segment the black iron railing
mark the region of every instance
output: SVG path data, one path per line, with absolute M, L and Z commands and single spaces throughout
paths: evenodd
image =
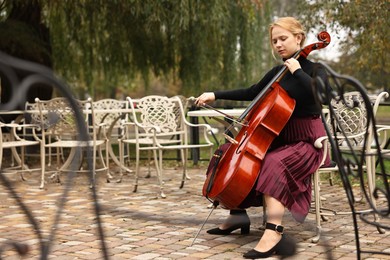
M 35 63 L 17 59 L 1 52 L 0 53 L 0 71 L 2 76 L 2 80 L 7 80 L 11 85 L 14 94 L 12 96 L 8 103 L 0 103 L 0 110 L 5 111 L 13 110 L 16 108 L 24 107 L 27 95 L 29 89 L 36 84 L 45 85 L 55 88 L 62 96 L 67 98 L 72 109 L 75 111 L 80 141 L 85 141 L 89 140 L 88 132 L 84 123 L 82 112 L 78 108 L 74 98 L 68 86 L 63 82 L 54 76 L 52 71 L 48 68 Z M 72 187 L 72 180 L 75 174 L 68 174 L 60 200 L 57 205 L 56 213 L 49 233 L 46 235 L 37 218 L 26 202 L 20 197 L 5 174 L 0 169 L 0 183 L 8 192 L 25 215 L 29 223 L 32 227 L 39 243 L 40 259 L 48 259 L 50 253 L 54 244 L 65 205 L 67 201 L 69 192 Z M 94 184 L 91 187 L 91 199 L 93 205 L 97 230 L 97 234 L 99 237 L 102 255 L 98 258 L 108 259 L 108 255 L 106 247 L 100 214 L 101 209 L 97 199 L 97 195 Z M 13 249 L 20 255 L 26 255 L 29 249 L 28 245 L 14 240 L 7 240 L 7 238 L 2 238 L 4 239 L 0 244 L 0 260 L 4 250 Z M 93 175 L 92 168 L 92 146 L 86 149 L 88 156 L 86 156 L 90 180 L 92 182 Z M 16 71 L 23 71 L 26 76 L 21 79 L 18 77 Z M 82 151 L 79 149 L 75 152 L 80 154 Z M 70 169 L 76 169 L 71 164 Z
M 390 252 L 380 251 L 373 251 L 363 250 L 360 243 L 359 228 L 359 220 L 371 225 L 381 233 L 385 230 L 390 230 L 389 220 L 390 216 L 390 199 L 389 178 L 390 176 L 385 167 L 385 157 L 382 151 L 387 147 L 380 147 L 379 139 L 376 126 L 376 122 L 371 101 L 364 87 L 359 81 L 352 77 L 338 74 L 325 64 L 321 64 L 325 67 L 328 74 L 329 84 L 323 82 L 317 77 L 312 88 L 321 103 L 329 107 L 329 111 L 332 129 L 326 125 L 326 130 L 331 147 L 333 159 L 338 165 L 341 178 L 349 204 L 354 227 L 357 255 L 358 259 L 361 259 L 361 255 L 366 253 L 390 255 Z M 355 149 L 351 142 L 347 137 L 347 133 L 343 130 L 342 123 L 337 116 L 331 101 L 342 102 L 351 109 L 358 109 L 358 106 L 363 106 L 367 113 L 365 128 L 365 134 L 360 141 L 360 149 Z M 363 167 L 370 158 L 377 158 L 376 165 L 373 173 L 375 177 L 373 185 L 368 185 L 367 168 Z M 350 91 L 355 91 L 359 92 L 363 102 L 347 102 L 344 97 Z M 357 192 L 363 196 L 367 203 L 367 207 L 364 210 L 357 206 Z M 344 143 L 336 142 L 341 139 L 345 136 Z M 358 184 L 359 190 L 353 188 L 354 184 Z M 390 163 L 387 158 L 387 164 Z

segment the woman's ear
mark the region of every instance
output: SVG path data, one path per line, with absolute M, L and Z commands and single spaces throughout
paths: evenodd
M 303 39 L 302 34 L 297 34 L 296 36 L 297 44 L 300 45 L 301 45 L 301 43 Z

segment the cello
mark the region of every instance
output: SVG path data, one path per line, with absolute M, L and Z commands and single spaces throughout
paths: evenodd
M 226 209 L 235 209 L 242 203 L 254 186 L 261 168 L 264 157 L 273 140 L 277 137 L 292 115 L 295 106 L 295 102 L 280 85 L 279 81 L 283 78 L 287 71 L 287 67 L 283 66 L 282 68 L 263 89 L 249 105 L 236 121 L 240 123 L 242 127 L 235 138 L 230 137 L 225 133 L 225 137 L 229 142 L 218 148 L 210 162 L 207 171 L 207 176 L 202 191 L 203 195 L 215 205 L 219 204 Z M 317 35 L 318 42 L 309 45 L 296 52 L 293 56 L 296 60 L 301 56 L 306 57 L 314 50 L 318 50 L 326 47 L 330 42 L 330 34 L 324 31 Z

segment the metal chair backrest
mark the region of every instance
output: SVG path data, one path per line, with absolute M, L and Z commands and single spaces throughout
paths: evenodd
M 367 107 L 361 93 L 357 91 L 343 93 L 343 94 L 332 99 L 330 103 L 334 112 L 335 121 L 333 121 L 334 127 L 331 126 L 330 117 L 327 115 L 326 122 L 333 136 L 341 135 L 350 137 L 354 137 L 349 139 L 354 142 L 350 143 L 354 146 L 362 146 L 366 131 L 369 135 L 368 138 L 372 139 L 372 125 L 369 125 L 367 114 Z M 369 97 L 371 104 L 373 116 L 375 117 L 380 102 L 382 98 L 389 94 L 386 92 L 382 92 L 377 95 L 369 95 Z M 338 144 L 342 146 L 344 143 L 343 139 L 338 139 Z
M 126 107 L 126 101 L 113 99 L 107 98 L 109 99 L 104 99 L 98 100 L 93 102 L 93 107 L 96 113 L 95 114 L 95 119 L 96 123 L 105 123 L 110 126 L 111 126 L 114 122 L 117 127 L 120 124 L 118 118 L 122 116 L 123 112 L 123 109 L 127 108 Z
M 144 130 L 147 131 L 151 131 L 150 127 L 158 127 L 162 133 L 159 135 L 166 135 L 175 134 L 178 130 L 179 126 L 177 122 L 175 112 L 174 112 L 176 104 L 175 104 L 174 100 L 164 96 L 150 95 L 139 99 L 136 104 L 136 109 L 134 102 L 129 98 L 129 103 L 133 110 L 133 118 L 145 127 Z
M 42 133 L 45 134 L 46 133 L 57 139 L 65 139 L 69 138 L 74 139 L 79 135 L 79 130 L 77 126 L 77 120 L 76 122 L 75 112 L 69 104 L 69 101 L 65 98 L 61 97 L 57 97 L 49 100 L 43 100 L 35 99 L 38 105 L 39 113 L 39 122 L 42 128 Z M 83 112 L 84 121 L 88 129 L 90 122 L 94 122 L 94 114 L 92 111 L 92 102 L 89 98 L 88 100 L 76 100 L 77 106 L 79 110 Z
M 367 117 L 367 113 L 366 108 L 363 104 L 363 99 L 360 93 L 356 91 L 352 91 L 354 92 L 349 92 L 332 100 L 331 105 L 337 119 L 337 123 L 336 128 L 329 128 L 333 131 L 339 132 L 342 131 L 345 136 L 357 135 L 357 137 L 353 139 L 355 145 L 360 145 L 363 139 L 364 139 L 364 135 L 360 135 L 366 131 Z M 341 140 L 339 145 L 342 145 L 343 140 Z

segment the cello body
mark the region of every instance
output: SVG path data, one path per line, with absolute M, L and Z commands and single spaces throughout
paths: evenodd
M 274 83 L 273 88 L 255 108 L 251 110 L 246 119 L 252 123 L 248 126 L 244 126 L 235 138 L 236 142 L 230 144 L 222 155 L 215 169 L 211 169 L 214 173 L 208 173 L 203 188 L 203 195 L 214 201 L 218 201 L 221 206 L 230 209 L 237 208 L 240 204 L 247 196 L 253 187 L 261 168 L 263 160 L 268 149 L 272 142 L 279 134 L 291 116 L 295 106 L 295 102 L 278 83 Z M 212 188 L 208 190 L 211 185 L 211 180 L 213 183 Z

